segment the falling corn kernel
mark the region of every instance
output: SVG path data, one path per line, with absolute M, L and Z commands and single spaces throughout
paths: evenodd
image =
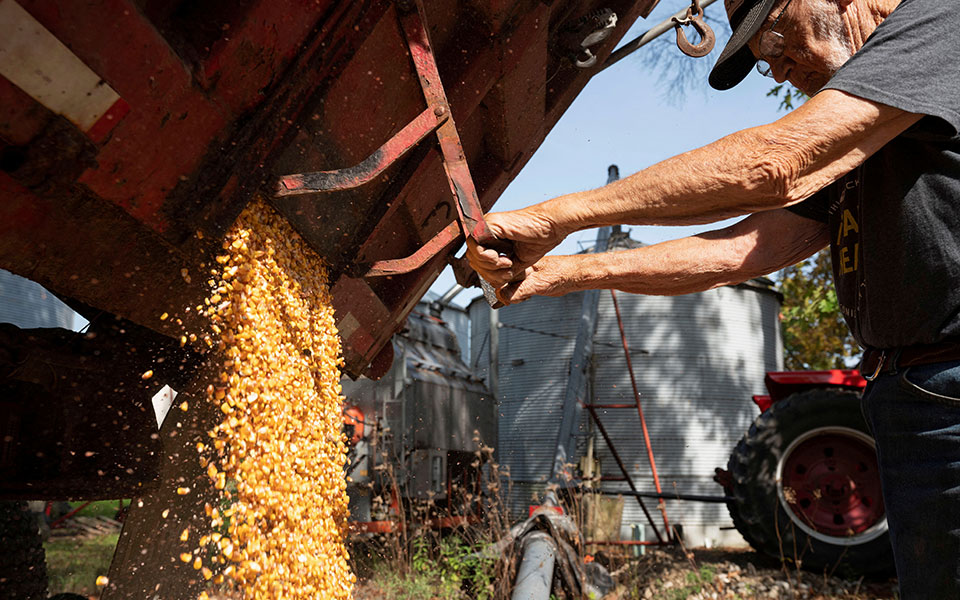
M 165 312 L 160 315 L 160 320 L 166 320 L 169 316 L 170 315 L 166 312 Z
M 215 546 L 209 563 L 221 566 L 218 575 L 201 566 L 203 578 L 238 585 L 245 598 L 277 598 L 278 590 L 293 600 L 318 597 L 347 600 L 356 579 L 350 570 L 344 543 L 348 505 L 344 472 L 346 449 L 341 433 L 340 352 L 326 270 L 321 258 L 266 204 L 255 200 L 244 210 L 221 244 L 224 252 L 217 257 L 209 296 L 200 308 L 210 319 L 210 335 L 186 333 L 194 343 L 199 338 L 223 357 L 222 368 L 207 388 L 206 398 L 222 419 L 212 430 L 206 472 L 215 490 L 221 490 L 221 511 L 207 503 L 204 508 L 214 532 L 200 538 L 200 547 Z M 297 513 L 277 527 L 277 513 Z
M 99 587 L 103 587 L 109 584 L 109 578 L 105 576 L 101 575 L 96 578 L 96 585 Z
M 148 370 L 142 374 L 141 378 L 145 380 L 150 379 L 153 375 L 153 370 Z
M 181 403 L 179 407 L 181 411 L 185 411 L 184 412 L 188 410 L 189 406 L 188 402 L 184 401 L 185 402 Z
M 182 496 L 187 494 L 191 492 L 189 487 L 178 487 L 176 491 L 177 494 Z
M 194 570 L 200 570 L 202 566 L 202 560 L 199 556 L 194 559 L 193 564 L 193 566 L 192 564 Z
M 161 514 L 162 518 L 165 519 L 166 519 L 169 514 L 169 509 L 164 509 Z
M 185 563 L 189 563 L 193 558 L 193 557 L 192 553 L 187 552 L 185 553 L 181 553 L 180 556 L 180 560 Z
M 184 542 L 188 541 L 189 535 L 189 528 L 185 528 L 182 532 L 180 536 L 180 540 Z

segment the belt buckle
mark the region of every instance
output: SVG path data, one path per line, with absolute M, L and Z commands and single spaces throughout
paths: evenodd
M 871 382 L 875 380 L 879 375 L 882 369 L 885 362 L 886 356 L 886 351 L 881 351 L 879 360 L 875 369 L 872 374 L 867 375 L 867 374 L 860 373 L 866 381 Z

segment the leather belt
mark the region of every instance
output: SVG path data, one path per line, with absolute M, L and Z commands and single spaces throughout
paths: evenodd
M 886 349 L 866 349 L 862 357 L 860 367 L 861 374 L 867 381 L 872 381 L 882 374 L 893 372 L 900 367 L 905 367 L 951 361 L 960 359 L 960 340 L 955 338 L 934 344 L 909 346 L 900 348 Z

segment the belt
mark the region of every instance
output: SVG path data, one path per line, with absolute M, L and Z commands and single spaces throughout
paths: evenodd
M 960 360 L 960 339 L 953 339 L 927 345 L 918 345 L 888 349 L 867 349 L 863 354 L 860 365 L 860 371 L 862 376 L 869 381 L 873 381 L 877 377 L 882 374 L 894 372 L 898 367 L 905 367 L 957 360 Z

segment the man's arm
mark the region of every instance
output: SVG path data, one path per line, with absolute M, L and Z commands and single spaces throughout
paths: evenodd
M 608 288 L 643 294 L 674 295 L 690 293 L 741 282 L 799 262 L 827 245 L 829 233 L 826 225 L 782 209 L 761 212 L 750 216 L 729 227 L 690 237 L 626 251 L 568 256 L 546 256 L 526 270 L 524 278 L 501 289 L 498 293 L 506 303 L 515 303 L 536 295 L 558 296 L 585 289 Z
M 610 224 L 665 225 L 698 224 L 798 203 L 859 165 L 867 158 L 918 120 L 921 116 L 834 90 L 826 90 L 775 122 L 737 132 L 701 148 L 674 157 L 602 188 L 547 201 L 548 212 L 556 212 L 562 220 L 560 225 L 574 230 Z
M 468 252 L 473 266 L 490 281 L 498 284 L 510 279 L 511 271 L 532 264 L 570 233 L 586 228 L 610 224 L 674 225 L 706 223 L 754 212 L 779 208 L 798 203 L 862 163 L 868 157 L 923 116 L 833 90 L 825 90 L 774 123 L 737 132 L 708 145 L 660 162 L 631 176 L 598 189 L 563 196 L 517 211 L 490 214 L 487 220 L 496 236 L 517 241 L 515 261 L 471 244 Z

